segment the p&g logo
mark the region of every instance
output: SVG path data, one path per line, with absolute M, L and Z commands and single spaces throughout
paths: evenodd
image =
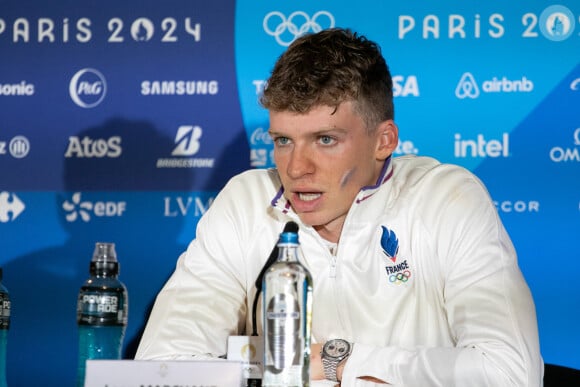
M 92 108 L 100 104 L 103 100 L 106 94 L 107 88 L 105 77 L 97 70 L 90 68 L 86 68 L 77 72 L 72 78 L 69 85 L 69 91 L 71 98 L 75 104 L 83 108 Z

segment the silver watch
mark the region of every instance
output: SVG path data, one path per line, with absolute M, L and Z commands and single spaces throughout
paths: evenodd
M 348 341 L 341 339 L 333 339 L 326 342 L 323 347 L 321 354 L 321 358 L 324 370 L 325 378 L 331 381 L 338 382 L 337 375 L 337 366 L 350 355 L 352 346 Z

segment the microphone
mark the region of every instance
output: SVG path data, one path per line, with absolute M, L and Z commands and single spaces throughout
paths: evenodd
M 257 308 L 258 300 L 262 290 L 262 281 L 267 269 L 275 262 L 278 256 L 278 242 L 276 241 L 275 245 L 262 269 L 259 274 L 255 282 L 256 292 L 253 303 L 252 314 L 252 336 L 257 336 L 257 327 L 256 320 Z M 297 233 L 299 229 L 298 225 L 294 221 L 290 221 L 286 223 L 282 233 L 292 232 Z

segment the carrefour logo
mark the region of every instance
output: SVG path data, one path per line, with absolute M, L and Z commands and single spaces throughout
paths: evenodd
M 69 84 L 69 93 L 71 98 L 75 104 L 83 108 L 92 108 L 100 104 L 105 97 L 107 90 L 107 86 L 105 78 L 99 71 L 91 68 L 86 68 L 77 72 L 72 78 Z
M 455 94 L 457 98 L 462 99 L 470 98 L 471 99 L 475 99 L 479 97 L 481 92 L 490 93 L 526 93 L 534 91 L 534 83 L 524 75 L 521 79 L 511 80 L 504 76 L 500 78 L 495 76 L 488 80 L 484 80 L 481 84 L 481 89 L 472 73 L 466 72 L 461 77 L 455 89 Z
M 0 192 L 0 222 L 3 223 L 14 221 L 25 209 L 25 205 L 15 193 L 4 192 Z
M 69 222 L 75 222 L 78 218 L 85 222 L 91 221 L 92 216 L 101 217 L 118 217 L 122 216 L 126 209 L 126 201 L 121 201 L 117 202 L 113 201 L 93 201 L 83 200 L 80 192 L 77 192 L 72 195 L 71 200 L 64 201 L 62 207 L 66 214 L 65 218 Z

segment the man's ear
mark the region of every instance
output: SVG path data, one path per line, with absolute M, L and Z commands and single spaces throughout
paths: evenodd
M 398 145 L 398 128 L 393 120 L 387 120 L 380 123 L 377 129 L 377 146 L 375 154 L 377 160 L 384 160 L 388 158 L 395 150 Z

